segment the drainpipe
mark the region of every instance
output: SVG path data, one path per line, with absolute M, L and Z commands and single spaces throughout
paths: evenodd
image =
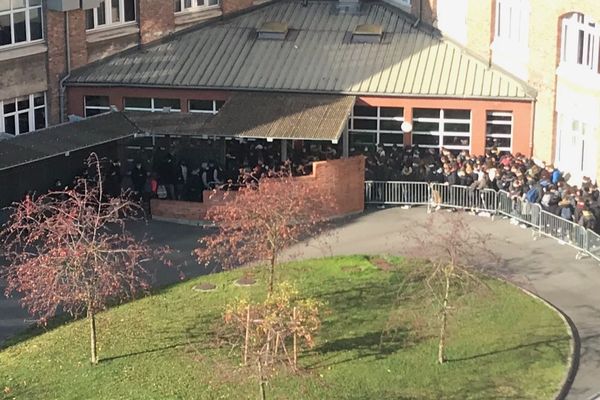
M 537 100 L 535 98 L 531 104 L 532 107 L 531 112 L 530 134 L 529 145 L 530 157 L 533 157 L 534 137 L 535 114 Z M 553 159 L 554 155 L 552 155 Z
M 69 24 L 68 11 L 66 11 L 64 15 L 65 21 L 65 36 L 66 58 L 66 68 L 67 66 L 66 75 L 60 80 L 59 87 L 59 96 L 60 118 L 61 123 L 65 122 L 65 88 L 64 84 L 66 80 L 70 78 L 71 72 L 70 49 L 69 28 Z

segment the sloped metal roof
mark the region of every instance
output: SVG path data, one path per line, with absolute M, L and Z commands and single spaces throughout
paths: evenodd
M 201 136 L 207 133 L 204 127 L 205 123 L 215 117 L 211 114 L 171 112 L 170 113 L 156 112 L 130 111 L 125 111 L 124 113 L 130 121 L 131 121 L 143 132 L 147 134 L 158 135 L 195 136 Z
M 242 92 L 233 95 L 220 110 L 218 114 L 204 126 L 204 131 L 210 135 L 225 135 L 234 137 L 271 139 L 322 140 L 337 141 L 343 132 L 355 102 L 355 96 L 322 95 L 316 94 L 291 94 L 256 92 Z
M 132 136 L 140 131 L 122 113 L 112 112 L 103 114 L 75 122 L 67 123 L 0 141 L 0 171 L 48 158 L 110 142 Z
M 120 55 L 75 71 L 69 81 L 69 85 L 110 85 L 148 87 L 284 91 L 409 96 L 527 99 L 533 99 L 536 93 L 525 83 L 475 57 L 459 46 L 443 38 L 431 28 L 412 27 L 413 20 L 399 10 L 380 2 L 362 3 L 360 14 L 339 13 L 334 1 L 310 1 L 304 8 L 299 0 L 284 0 L 233 18 L 223 20 L 175 37 L 164 43 Z M 287 21 L 290 31 L 284 41 L 257 40 L 256 31 L 262 24 L 271 21 Z M 381 43 L 352 43 L 351 36 L 356 27 L 363 24 L 380 24 L 384 31 Z

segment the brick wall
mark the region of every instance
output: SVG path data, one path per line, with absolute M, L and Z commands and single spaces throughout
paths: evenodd
M 145 44 L 165 36 L 173 32 L 175 27 L 174 18 L 174 8 L 173 1 L 159 0 L 139 0 L 139 12 L 140 40 L 141 44 Z
M 318 187 L 327 188 L 333 190 L 334 203 L 338 216 L 348 215 L 364 211 L 364 176 L 365 158 L 360 156 L 344 159 L 324 161 L 314 163 L 312 175 L 296 179 L 314 180 Z M 161 219 L 198 221 L 204 218 L 208 208 L 221 202 L 223 198 L 223 192 L 214 193 L 206 190 L 203 194 L 204 203 L 152 199 L 151 206 L 153 217 Z M 235 192 L 227 192 L 227 196 L 235 196 Z
M 242 10 L 252 6 L 253 4 L 253 0 L 221 0 L 221 7 L 224 15 L 226 14 Z
M 47 94 L 48 118 L 48 123 L 52 125 L 60 122 L 59 95 L 59 81 L 63 78 L 66 71 L 65 32 L 64 13 L 60 12 L 48 11 L 46 14 L 46 20 L 47 28 L 46 37 L 48 45 L 48 90 Z

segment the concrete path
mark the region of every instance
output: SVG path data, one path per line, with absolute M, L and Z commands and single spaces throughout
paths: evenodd
M 574 321 L 581 339 L 581 355 L 579 369 L 571 390 L 567 398 L 571 400 L 588 400 L 600 392 L 600 264 L 590 259 L 575 261 L 576 251 L 549 238 L 533 241 L 531 231 L 510 224 L 505 220 L 492 221 L 487 218 L 466 215 L 472 224 L 482 232 L 494 234 L 491 247 L 505 259 L 500 273 L 525 288 L 537 294 L 561 309 Z M 400 255 L 410 246 L 404 234 L 411 231 L 412 227 L 423 222 L 428 216 L 423 208 L 407 210 L 393 208 L 363 214 L 340 222 L 337 234 L 322 241 L 311 241 L 292 250 L 291 254 L 296 254 L 299 249 L 304 257 L 318 257 L 331 255 L 374 254 L 386 253 Z M 167 244 L 179 251 L 175 259 L 187 277 L 213 272 L 213 267 L 204 268 L 197 265 L 190 254 L 203 232 L 202 228 L 155 222 L 146 226 L 139 224 L 133 227 L 139 235 L 148 234 L 156 243 Z M 21 310 L 15 300 L 0 298 L 0 341 L 24 329 L 27 314 Z M 178 272 L 153 264 L 156 287 L 179 281 Z

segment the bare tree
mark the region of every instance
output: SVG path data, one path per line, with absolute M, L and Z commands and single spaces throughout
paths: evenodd
M 324 221 L 335 214 L 334 202 L 328 188 L 320 186 L 309 178 L 294 178 L 280 173 L 280 175 L 260 179 L 257 183 L 242 187 L 239 191 L 233 193 L 220 204 L 209 209 L 206 218 L 215 224 L 216 232 L 201 239 L 199 248 L 194 251 L 200 263 L 215 261 L 226 268 L 251 262 L 269 262 L 269 278 L 268 291 L 270 295 L 273 291 L 277 261 L 282 250 L 308 235 L 314 236 L 322 231 Z
M 464 293 L 468 293 L 488 286 L 481 278 L 480 271 L 484 268 L 497 263 L 498 258 L 488 247 L 489 235 L 485 235 L 477 231 L 466 221 L 463 213 L 432 214 L 424 225 L 411 232 L 412 238 L 417 237 L 417 242 L 414 248 L 410 253 L 411 257 L 425 261 L 420 277 L 424 280 L 434 303 L 439 312 L 439 336 L 437 360 L 441 365 L 447 360 L 446 355 L 447 335 L 449 319 L 453 311 L 459 304 L 456 299 Z
M 103 182 L 100 160 L 93 152 L 86 163 L 92 172 L 93 180 L 81 178 L 77 180 L 73 188 L 53 191 L 35 198 L 27 196 L 22 202 L 13 204 L 11 216 L 0 234 L 2 245 L 2 255 L 10 262 L 3 275 L 7 282 L 6 295 L 16 292 L 23 296 L 21 302 L 31 313 L 39 317 L 39 322 L 44 323 L 61 309 L 76 317 L 85 312 L 89 321 L 91 363 L 98 363 L 96 325 L 96 314 L 110 303 L 130 299 L 140 292 L 146 292 L 150 286 L 149 272 L 142 265 L 151 259 L 161 259 L 166 263 L 167 248 L 152 249 L 147 242 L 135 237 L 125 229 L 126 218 L 142 211 L 137 203 L 129 199 L 127 194 L 109 199 L 103 192 Z

